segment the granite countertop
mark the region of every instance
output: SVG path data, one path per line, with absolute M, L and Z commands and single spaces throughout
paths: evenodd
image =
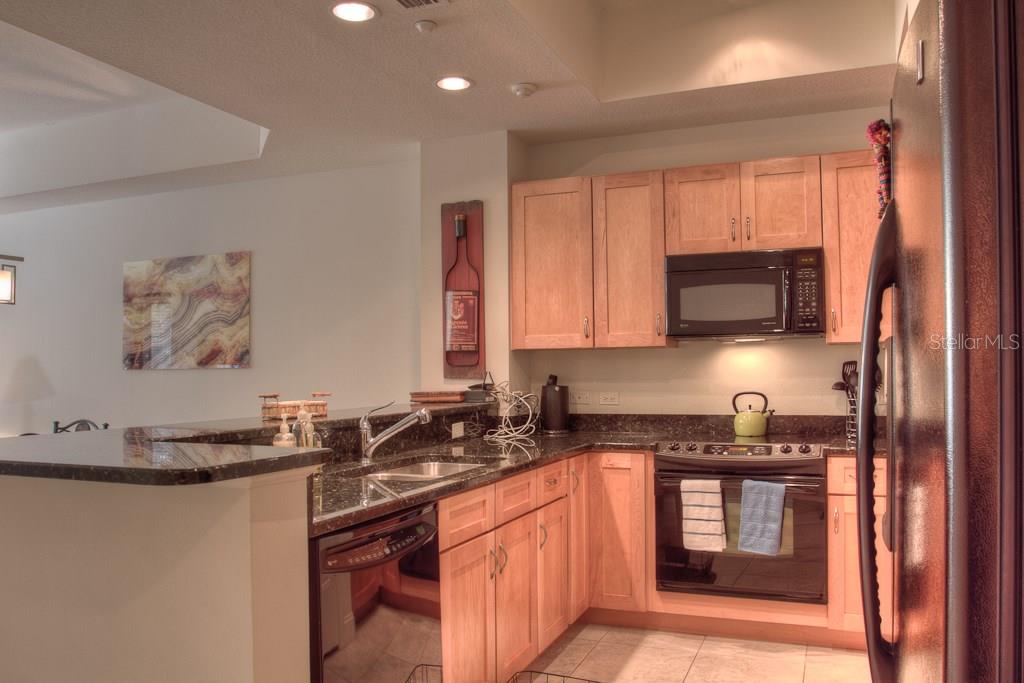
M 153 440 L 160 435 L 147 429 L 132 428 L 0 439 L 0 475 L 66 479 L 124 484 L 161 485 L 181 485 L 205 483 L 269 473 L 321 464 L 331 456 L 331 449 L 295 448 L 234 444 L 188 443 Z
M 505 448 L 487 443 L 481 439 L 455 440 L 436 445 L 402 452 L 367 465 L 356 462 L 326 465 L 313 484 L 310 536 L 314 537 L 371 520 L 413 506 L 430 502 L 583 452 L 599 450 L 654 450 L 656 442 L 680 439 L 680 433 L 580 431 L 558 436 L 533 436 L 534 446 Z M 435 460 L 466 463 L 479 463 L 480 467 L 434 481 L 406 482 L 391 481 L 368 483 L 364 475 L 427 460 Z M 807 439 L 826 446 L 826 456 L 851 455 L 844 437 L 825 437 L 817 439 Z M 743 441 L 731 435 L 693 431 L 684 436 L 697 441 Z M 774 434 L 749 440 L 753 442 L 799 443 L 806 437 L 796 434 Z
M 283 448 L 251 442 L 262 441 L 269 442 L 278 429 L 279 422 L 264 422 L 258 415 L 250 418 L 9 438 L 0 438 L 0 475 L 64 479 L 141 485 L 182 485 L 207 483 L 323 464 L 335 456 L 331 448 Z M 355 426 L 367 408 L 330 411 L 327 417 L 314 420 L 318 428 L 334 429 Z M 374 414 L 372 422 L 391 421 L 421 407 L 396 403 Z M 434 416 L 439 416 L 472 410 L 468 403 L 428 406 Z

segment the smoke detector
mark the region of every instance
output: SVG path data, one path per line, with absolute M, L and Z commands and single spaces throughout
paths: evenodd
M 419 20 L 414 23 L 414 27 L 420 34 L 424 34 L 429 33 L 435 30 L 437 26 L 436 22 L 429 20 Z
M 517 83 L 510 86 L 511 92 L 518 97 L 523 98 L 529 97 L 537 91 L 537 85 L 532 83 Z

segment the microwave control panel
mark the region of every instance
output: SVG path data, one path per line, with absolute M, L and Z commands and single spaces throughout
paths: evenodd
M 796 283 L 794 327 L 797 331 L 823 331 L 823 314 L 821 301 L 823 284 L 821 280 L 822 269 L 817 257 L 812 255 L 800 255 L 794 270 Z M 813 264 L 804 262 L 812 259 Z

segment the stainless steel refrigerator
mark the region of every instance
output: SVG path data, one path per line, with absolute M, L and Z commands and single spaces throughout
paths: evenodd
M 1024 16 L 1023 1 L 922 0 L 902 42 L 892 97 L 893 151 L 893 199 L 884 216 L 874 249 L 865 310 L 859 391 L 858 502 L 862 586 L 869 658 L 874 681 L 1021 681 L 1021 372 L 1018 348 L 1021 317 L 1019 75 L 1019 25 Z M 872 483 L 876 452 L 890 457 L 890 514 L 883 522 L 886 540 L 895 555 L 895 636 L 888 643 L 880 631 Z M 893 286 L 893 333 L 887 437 L 876 444 L 875 375 L 883 290 Z

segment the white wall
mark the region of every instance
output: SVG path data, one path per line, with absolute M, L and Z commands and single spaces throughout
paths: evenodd
M 591 393 L 591 402 L 585 405 L 571 404 L 572 413 L 726 414 L 732 412 L 731 397 L 741 391 L 760 391 L 768 396 L 771 407 L 783 414 L 844 414 L 846 406 L 843 393 L 830 388 L 839 379 L 841 362 L 859 358 L 859 345 L 825 345 L 822 339 L 788 339 L 762 343 L 729 344 L 712 341 L 685 342 L 677 348 L 657 349 L 617 349 L 582 351 L 530 351 L 531 389 L 537 393 L 549 374 L 558 374 L 559 384 L 568 385 L 573 393 L 582 391 Z M 604 406 L 597 404 L 601 391 L 619 392 L 619 405 Z
M 288 397 L 302 397 L 315 390 L 334 391 L 334 406 L 349 407 L 402 398 L 419 383 L 419 168 L 414 161 L 69 206 L 0 216 L 0 251 L 26 257 L 18 270 L 18 304 L 0 307 L 0 434 L 49 430 L 51 421 L 84 417 L 121 426 L 259 414 L 257 393 L 279 392 Z M 252 369 L 233 370 L 126 371 L 121 368 L 121 294 L 123 262 L 150 258 L 223 252 L 230 250 L 252 250 Z
M 529 384 L 536 390 L 552 372 L 575 390 L 592 390 L 593 404 L 572 406 L 573 412 L 674 413 L 721 414 L 731 412 L 729 397 L 741 390 L 759 390 L 769 395 L 773 407 L 787 414 L 844 414 L 845 406 L 841 392 L 831 390 L 831 384 L 839 379 L 841 362 L 859 357 L 859 345 L 826 345 L 821 338 L 748 345 L 724 345 L 717 342 L 691 342 L 676 349 L 548 351 L 520 352 L 529 373 Z M 812 154 L 866 148 L 864 132 L 869 121 L 889 116 L 886 108 L 873 108 L 541 145 L 528 148 L 527 179 L 592 175 L 801 154 Z M 597 391 L 619 391 L 619 406 L 598 406 Z
M 421 248 L 420 336 L 421 340 L 420 373 L 421 387 L 426 390 L 447 386 L 464 387 L 477 380 L 443 379 L 443 339 L 441 319 L 441 204 L 458 201 L 482 200 L 484 205 L 484 261 L 486 364 L 497 382 L 509 380 L 522 386 L 527 377 L 509 350 L 508 304 L 508 202 L 510 181 L 525 168 L 524 148 L 505 131 L 422 142 L 420 172 L 422 179 L 421 212 L 422 227 Z

